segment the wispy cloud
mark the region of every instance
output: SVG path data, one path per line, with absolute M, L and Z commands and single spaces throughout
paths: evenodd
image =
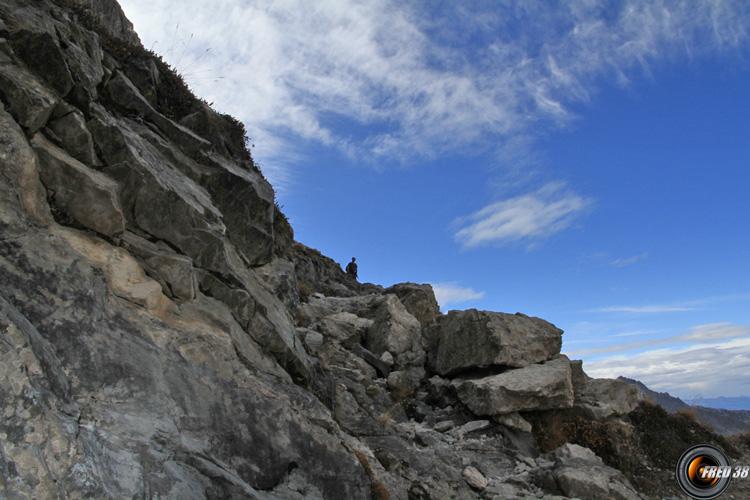
M 612 378 L 623 376 L 638 379 L 654 390 L 667 391 L 687 399 L 697 394 L 718 394 L 728 396 L 747 395 L 750 391 L 750 326 L 723 324 L 698 327 L 686 336 L 698 335 L 700 341 L 672 348 L 664 348 L 649 350 L 632 355 L 620 355 L 607 357 L 585 364 L 585 370 L 590 376 Z
M 648 253 L 644 252 L 639 254 L 627 257 L 617 258 L 610 262 L 610 265 L 617 268 L 622 268 L 631 266 L 643 261 L 648 258 Z
M 215 0 L 120 0 L 146 45 L 161 53 L 184 74 L 198 94 L 246 122 L 259 158 L 272 178 L 282 179 L 284 165 L 297 162 L 309 141 L 334 147 L 347 154 L 363 158 L 403 160 L 463 148 L 514 148 L 518 144 L 528 144 L 545 123 L 558 126 L 569 122 L 572 104 L 589 101 L 602 77 L 623 84 L 661 58 L 696 55 L 739 45 L 747 41 L 750 22 L 750 4 L 741 0 L 717 2 L 630 0 L 605 5 L 584 0 L 558 3 L 524 1 L 474 4 L 364 0 L 307 1 Z
M 686 332 L 676 335 L 659 338 L 650 338 L 634 342 L 614 344 L 599 348 L 586 349 L 570 352 L 571 356 L 587 356 L 640 350 L 661 345 L 678 344 L 682 345 L 703 343 L 720 340 L 743 337 L 750 337 L 750 325 L 741 325 L 725 323 L 714 323 L 695 326 Z
M 644 314 L 654 314 L 691 311 L 695 308 L 682 305 L 644 305 L 642 306 L 613 306 L 591 309 L 586 312 L 605 313 L 621 313 Z
M 654 314 L 684 312 L 697 310 L 709 307 L 713 305 L 734 302 L 744 302 L 750 300 L 750 294 L 744 293 L 729 294 L 682 301 L 666 304 L 636 305 L 638 306 L 628 305 L 608 306 L 588 309 L 583 312 L 596 313 L 615 313 L 638 314 Z
M 506 243 L 521 240 L 527 241 L 545 238 L 570 226 L 583 211 L 591 205 L 591 200 L 576 194 L 560 183 L 550 183 L 537 191 L 491 204 L 472 214 L 459 220 L 460 229 L 456 232 L 455 237 L 464 247 L 473 247 L 493 243 Z
M 443 308 L 449 305 L 463 303 L 474 300 L 478 300 L 483 298 L 485 293 L 481 291 L 477 291 L 468 287 L 463 287 L 455 283 L 434 283 L 432 287 L 439 305 Z

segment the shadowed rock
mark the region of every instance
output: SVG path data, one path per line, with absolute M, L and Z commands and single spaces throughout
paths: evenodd
M 74 82 L 65 60 L 62 50 L 55 36 L 51 33 L 26 30 L 19 30 L 13 34 L 12 42 L 15 52 L 24 62 L 28 67 L 38 75 L 61 96 L 67 95 L 73 87 Z
M 400 283 L 387 288 L 384 292 L 396 294 L 404 306 L 421 324 L 425 328 L 435 323 L 440 313 L 439 307 L 432 288 L 429 284 Z
M 119 184 L 100 172 L 90 169 L 47 140 L 42 134 L 36 134 L 32 140 L 32 144 L 39 158 L 40 176 L 44 184 L 52 194 L 55 206 L 84 226 L 107 236 L 114 236 L 124 231 L 125 221 L 119 198 Z
M 17 122 L 32 135 L 46 124 L 54 109 L 58 100 L 52 92 L 47 89 L 29 72 L 15 65 L 0 62 L 0 94 L 7 105 L 7 109 Z
M 562 331 L 546 321 L 521 314 L 510 314 L 480 311 L 471 309 L 464 311 L 452 311 L 438 319 L 437 325 L 429 329 L 428 338 L 428 350 L 430 366 L 440 375 L 448 375 L 457 373 L 463 370 L 495 366 L 504 367 L 520 367 L 549 360 L 560 352 L 562 340 Z
M 59 118 L 51 120 L 48 124 L 49 128 L 60 141 L 62 148 L 66 150 L 72 156 L 79 161 L 89 166 L 97 166 L 99 162 L 96 156 L 93 139 L 87 128 L 85 120 L 81 113 L 74 111 L 66 114 Z

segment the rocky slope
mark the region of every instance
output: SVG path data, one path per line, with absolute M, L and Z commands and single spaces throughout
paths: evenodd
M 649 409 L 638 405 L 638 392 L 620 381 L 588 379 L 579 363 L 560 355 L 562 332 L 547 321 L 522 315 L 475 311 L 440 313 L 430 286 L 404 283 L 388 288 L 351 282 L 334 261 L 294 241 L 291 228 L 275 204 L 273 191 L 246 151 L 243 126 L 194 97 L 166 64 L 143 48 L 115 0 L 0 0 L 0 412 L 0 495 L 4 498 L 246 498 L 291 499 L 600 498 L 635 499 L 653 485 L 619 459 L 622 448 L 657 468 L 660 455 L 646 446 Z M 668 415 L 656 423 L 657 432 L 674 426 Z
M 661 406 L 667 411 L 671 413 L 681 412 L 691 414 L 697 420 L 707 427 L 722 435 L 726 436 L 750 433 L 750 410 L 734 410 L 708 407 L 695 404 L 688 404 L 682 400 L 667 393 L 654 391 L 650 389 L 642 382 L 624 377 L 619 377 L 619 379 L 636 387 L 641 393 L 644 399 Z

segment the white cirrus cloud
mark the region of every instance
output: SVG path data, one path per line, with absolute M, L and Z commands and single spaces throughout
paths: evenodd
M 750 337 L 750 326 L 724 322 L 699 325 L 695 326 L 683 333 L 664 337 L 653 337 L 638 341 L 625 343 L 613 344 L 603 347 L 586 349 L 570 352 L 571 356 L 582 356 L 599 355 L 641 350 L 651 347 L 677 344 L 684 345 L 704 343 L 713 341 L 745 337 Z
M 617 268 L 622 268 L 631 266 L 641 262 L 648 258 L 648 252 L 644 252 L 639 254 L 627 257 L 623 257 L 615 259 L 609 263 L 610 265 Z
M 566 229 L 591 205 L 592 201 L 569 190 L 561 183 L 549 183 L 537 191 L 493 203 L 458 221 L 459 228 L 454 237 L 465 247 L 469 248 L 487 244 L 500 244 L 518 241 L 531 241 L 544 238 Z
M 660 60 L 703 55 L 746 44 L 750 25 L 750 3 L 742 1 L 695 2 L 690 0 L 628 0 L 606 3 L 584 0 L 551 3 L 522 1 L 465 3 L 399 2 L 392 0 L 277 0 L 120 0 L 146 46 L 164 55 L 186 78 L 197 94 L 244 121 L 257 148 L 254 153 L 271 178 L 283 180 L 285 166 L 304 158 L 307 142 L 324 144 L 360 158 L 404 160 L 416 156 L 428 156 L 459 148 L 505 147 L 535 136 L 545 123 L 558 126 L 569 121 L 573 104 L 589 101 L 603 79 L 624 84 Z
M 653 390 L 666 391 L 683 398 L 690 398 L 698 394 L 712 394 L 726 396 L 742 396 L 750 393 L 750 330 L 747 326 L 725 325 L 721 328 L 737 328 L 734 335 L 724 338 L 719 334 L 720 342 L 701 342 L 675 348 L 664 348 L 649 350 L 631 355 L 620 355 L 607 357 L 584 363 L 587 374 L 596 377 L 613 378 L 623 376 L 640 380 Z M 725 329 L 724 334 L 729 335 L 729 331 Z
M 605 313 L 620 313 L 643 314 L 655 314 L 692 311 L 694 307 L 683 305 L 644 305 L 640 306 L 613 306 L 591 309 L 586 312 Z
M 447 307 L 449 305 L 462 303 L 482 299 L 486 293 L 468 287 L 464 287 L 452 282 L 446 283 L 435 283 L 431 285 L 435 294 L 436 299 L 441 308 Z

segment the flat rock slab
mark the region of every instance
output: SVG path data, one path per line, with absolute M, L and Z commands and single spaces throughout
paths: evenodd
M 118 183 L 99 171 L 93 170 L 81 163 L 53 144 L 40 134 L 36 134 L 31 141 L 39 159 L 40 175 L 42 182 L 53 194 L 54 204 L 83 226 L 105 235 L 112 236 L 123 232 L 125 227 L 125 219 L 120 202 Z
M 464 311 L 452 311 L 438 319 L 438 324 L 429 330 L 428 339 L 430 364 L 437 373 L 444 376 L 451 375 L 467 370 L 494 366 L 513 367 L 518 368 L 548 360 L 559 354 L 562 342 L 562 331 L 547 321 L 519 314 L 510 314 L 480 311 L 472 309 Z
M 592 379 L 587 380 L 584 384 L 576 388 L 576 397 L 575 406 L 584 410 L 591 418 L 602 419 L 615 415 L 624 415 L 634 410 L 643 398 L 641 394 L 635 386 L 616 379 Z
M 478 379 L 458 379 L 453 381 L 460 399 L 475 415 L 497 415 L 521 411 L 569 408 L 573 406 L 574 396 L 571 378 L 570 363 L 566 357 L 562 357 L 542 364 L 537 364 Z

